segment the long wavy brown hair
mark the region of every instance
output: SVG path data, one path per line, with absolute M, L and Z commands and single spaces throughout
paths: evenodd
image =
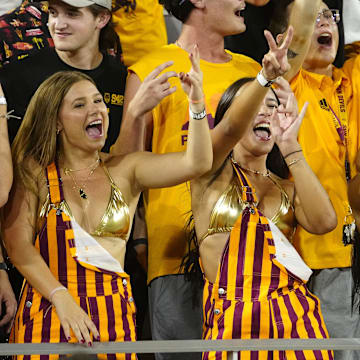
M 56 73 L 51 76 L 41 84 L 33 96 L 29 104 L 21 125 L 12 145 L 12 151 L 14 171 L 18 180 L 29 190 L 35 193 L 37 192 L 36 185 L 38 174 L 34 174 L 34 161 L 42 170 L 56 160 L 57 154 L 60 148 L 57 133 L 57 123 L 59 111 L 64 97 L 75 83 L 86 80 L 91 82 L 96 86 L 93 80 L 88 76 L 80 72 L 72 71 L 62 71 Z

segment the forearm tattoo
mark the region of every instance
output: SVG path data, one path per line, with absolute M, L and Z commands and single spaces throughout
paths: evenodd
M 294 51 L 290 49 L 288 49 L 288 51 L 287 55 L 288 59 L 292 59 L 299 55 L 299 54 Z

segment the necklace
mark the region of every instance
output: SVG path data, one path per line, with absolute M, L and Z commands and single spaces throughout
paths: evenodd
M 236 164 L 242 169 L 250 172 L 256 174 L 254 175 L 259 175 L 265 177 L 270 177 L 270 173 L 268 169 L 266 169 L 266 172 L 261 172 L 257 170 L 252 170 L 254 169 L 247 168 L 241 165 L 237 162 L 231 157 L 231 161 Z
M 74 184 L 73 189 L 74 191 L 78 190 L 79 192 L 80 198 L 86 200 L 88 197 L 85 191 L 86 186 L 89 179 L 99 165 L 101 161 L 99 157 L 95 163 L 86 168 L 75 170 L 67 168 L 64 168 L 64 171 L 65 175 L 69 175 L 71 178 Z M 88 169 L 91 167 L 92 165 L 92 167 L 87 177 L 83 183 L 82 186 L 79 186 L 74 177 L 72 173 L 73 172 Z
M 93 168 L 96 164 L 97 167 L 97 164 L 100 160 L 99 154 L 97 154 L 98 156 L 97 160 L 93 163 L 86 167 L 79 169 L 73 169 L 66 167 L 64 167 L 64 171 L 65 175 L 69 175 L 69 173 L 74 172 L 82 171 L 84 170 Z

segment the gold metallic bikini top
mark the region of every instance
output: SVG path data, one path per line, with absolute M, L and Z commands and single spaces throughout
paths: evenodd
M 129 208 L 123 197 L 123 196 L 120 190 L 113 180 L 108 170 L 105 165 L 101 163 L 105 172 L 109 179 L 111 187 L 111 192 L 108 204 L 104 214 L 98 226 L 90 235 L 101 237 L 119 237 L 125 240 L 128 233 L 130 222 Z M 49 193 L 47 198 L 40 211 L 39 217 L 43 218 L 47 215 L 51 208 Z M 65 200 L 60 203 L 58 208 L 65 212 L 68 216 L 72 217 L 71 209 Z
M 242 199 L 241 186 L 237 176 L 235 175 L 231 183 L 222 194 L 216 203 L 211 213 L 208 231 L 200 238 L 199 246 L 207 236 L 217 233 L 231 232 L 233 226 L 246 206 Z M 270 175 L 269 178 L 279 189 L 281 193 L 281 201 L 280 206 L 276 214 L 272 218 L 271 220 L 283 233 L 290 241 L 296 229 L 296 221 L 293 207 L 287 194 L 277 181 Z

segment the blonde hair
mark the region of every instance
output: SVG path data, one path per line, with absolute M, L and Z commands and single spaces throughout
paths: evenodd
M 41 84 L 33 96 L 30 102 L 12 146 L 12 153 L 15 173 L 18 178 L 26 188 L 36 193 L 36 183 L 38 174 L 34 175 L 33 161 L 43 170 L 49 165 L 56 160 L 57 153 L 59 150 L 59 141 L 57 135 L 57 123 L 59 111 L 64 98 L 72 86 L 76 83 L 82 81 L 89 81 L 96 86 L 94 82 L 90 77 L 83 73 L 75 71 L 63 71 L 55 73 Z

